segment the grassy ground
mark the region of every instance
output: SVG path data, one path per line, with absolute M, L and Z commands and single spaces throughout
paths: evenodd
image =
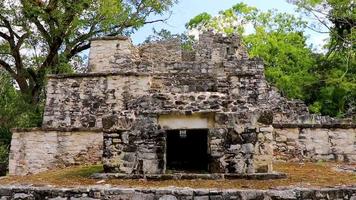
M 335 171 L 331 168 L 337 165 L 336 163 L 306 163 L 302 164 L 296 163 L 277 163 L 273 166 L 275 171 L 287 173 L 288 177 L 287 179 L 262 181 L 256 180 L 178 180 L 156 181 L 132 180 L 117 180 L 119 179 L 101 181 L 88 178 L 91 174 L 98 172 L 102 172 L 102 166 L 91 166 L 77 167 L 60 170 L 46 172 L 34 175 L 22 177 L 10 176 L 0 179 L 0 185 L 5 184 L 32 184 L 38 186 L 42 185 L 65 186 L 70 187 L 75 186 L 98 185 L 109 184 L 117 186 L 130 187 L 159 187 L 174 186 L 181 187 L 204 188 L 246 188 L 265 189 L 284 186 L 296 186 L 307 187 L 347 185 L 356 185 L 356 173 L 343 173 Z

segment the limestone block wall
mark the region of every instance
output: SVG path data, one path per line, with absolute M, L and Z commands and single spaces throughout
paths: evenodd
M 182 61 L 182 52 L 181 43 L 179 39 L 170 39 L 172 40 L 164 41 L 157 41 L 159 42 L 145 44 L 139 47 L 139 49 L 140 55 L 142 59 L 147 60 L 154 63 L 175 62 L 176 62 Z
M 102 153 L 102 147 L 103 141 L 102 132 L 94 131 L 72 131 L 58 130 L 25 129 L 21 130 L 13 130 L 9 160 L 9 175 L 21 175 L 32 174 L 53 169 L 67 167 L 67 166 L 89 164 L 96 164 L 101 163 Z
M 217 84 L 218 80 L 214 77 L 207 74 L 198 74 L 193 78 L 188 75 L 184 73 L 179 73 L 175 74 L 163 74 L 155 75 L 152 81 L 151 89 L 157 92 L 167 93 L 171 92 L 173 93 L 196 92 L 217 92 L 218 90 Z
M 305 160 L 313 161 L 317 161 L 321 160 L 326 161 L 336 161 L 356 163 L 356 125 L 319 125 L 309 126 L 305 125 L 293 126 L 284 125 L 282 126 L 275 127 L 274 132 L 274 138 L 275 142 L 274 146 L 275 152 L 275 159 L 278 160 L 301 161 Z
M 89 57 L 89 72 L 111 72 L 119 70 L 120 66 L 132 63 L 139 57 L 138 53 L 138 49 L 133 46 L 130 39 L 126 37 L 122 36 L 117 36 L 113 37 L 104 37 L 92 40 L 91 43 L 91 47 Z M 120 63 L 119 65 L 115 65 L 115 63 Z
M 211 159 L 210 168 L 210 172 L 215 173 L 234 173 L 243 174 L 264 173 L 268 173 L 272 172 L 273 149 L 272 142 L 272 127 L 246 127 L 240 126 L 233 129 L 225 128 L 218 128 L 210 129 L 209 134 L 209 146 Z
M 150 116 L 142 116 L 134 119 L 132 123 L 133 125 L 130 130 L 117 130 L 104 133 L 104 147 L 103 158 L 104 170 L 107 172 L 117 172 L 131 174 L 158 174 L 164 172 L 164 158 L 165 146 L 164 131 L 159 129 L 157 121 L 157 118 Z
M 64 127 L 77 128 L 102 128 L 102 115 L 117 111 L 125 110 L 125 101 L 139 95 L 147 93 L 149 86 L 149 79 L 147 75 L 123 74 L 117 74 L 113 75 L 107 74 L 95 74 L 95 76 L 86 75 L 84 77 L 79 74 L 64 78 L 60 76 L 49 77 L 47 88 L 46 104 L 43 121 L 43 127 L 58 128 Z

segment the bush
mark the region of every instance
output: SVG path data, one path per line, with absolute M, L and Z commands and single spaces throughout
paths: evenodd
M 9 152 L 8 146 L 4 145 L 0 145 L 0 176 L 2 176 L 6 175 L 7 168 L 8 164 L 8 160 Z

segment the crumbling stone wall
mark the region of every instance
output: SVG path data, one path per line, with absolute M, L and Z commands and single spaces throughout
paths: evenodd
M 242 174 L 263 173 L 272 172 L 272 158 L 273 146 L 271 145 L 272 141 L 272 127 L 264 127 L 236 127 L 233 129 L 227 128 L 219 128 L 211 129 L 209 137 L 210 139 L 209 143 L 211 160 L 210 167 L 210 171 L 216 173 L 237 173 Z
M 143 94 L 147 93 L 149 80 L 147 76 L 143 74 L 139 75 L 135 74 L 117 74 L 113 75 L 107 74 L 97 74 L 94 76 L 90 76 L 74 75 L 70 77 L 64 76 L 49 76 L 49 79 L 47 87 L 47 97 L 43 123 L 43 127 L 48 128 L 102 128 L 102 119 L 103 115 L 113 112 L 118 112 L 126 109 L 125 106 L 127 100 Z
M 208 33 L 201 36 L 201 41 L 195 46 L 196 57 L 194 61 L 184 61 L 178 55 L 182 56 L 180 44 L 176 42 L 146 45 L 140 48 L 133 47 L 128 39 L 121 37 L 107 38 L 92 41 L 93 46 L 90 55 L 90 65 L 91 73 L 65 76 L 49 76 L 46 107 L 43 127 L 102 127 L 101 117 L 111 111 L 129 110 L 124 106 L 133 104 L 136 100 L 162 103 L 175 104 L 170 106 L 172 110 L 189 111 L 235 112 L 243 116 L 241 120 L 250 123 L 250 116 L 268 110 L 273 113 L 275 122 L 291 122 L 308 113 L 307 107 L 299 101 L 289 101 L 282 97 L 272 88 L 268 85 L 264 77 L 262 61 L 257 59 L 249 59 L 241 46 L 237 37 L 230 38 Z M 180 103 L 185 104 L 179 98 L 185 96 L 193 98 L 205 95 L 220 98 L 215 103 L 203 101 L 195 103 L 200 99 L 191 100 L 194 106 L 182 110 Z M 159 58 L 158 52 L 169 52 L 174 56 L 167 60 L 162 59 L 156 60 L 152 58 Z M 161 110 L 160 107 L 145 107 L 151 110 Z M 201 108 L 201 102 L 205 103 L 205 108 Z M 219 108 L 214 108 L 215 104 L 221 104 Z M 212 109 L 206 109 L 210 105 Z
M 172 40 L 164 41 L 159 41 L 154 43 L 150 43 L 142 45 L 138 49 L 141 60 L 145 60 L 149 62 L 150 62 L 153 66 L 155 62 L 156 64 L 161 63 L 182 62 L 182 54 L 181 43 L 179 39 L 170 39 Z
M 275 159 L 279 160 L 296 161 L 334 161 L 356 163 L 356 126 L 352 125 L 329 124 L 329 125 L 286 125 L 277 125 L 274 130 L 275 150 Z
M 63 168 L 68 166 L 88 164 L 96 164 L 101 163 L 103 138 L 101 132 L 93 131 L 77 131 L 53 130 L 29 129 L 17 129 L 12 131 L 11 149 L 9 159 L 9 175 L 21 175 L 32 174 L 58 168 Z

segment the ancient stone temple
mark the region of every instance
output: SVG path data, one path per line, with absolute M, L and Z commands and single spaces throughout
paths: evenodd
M 301 101 L 289 101 L 279 95 L 277 91 L 268 85 L 265 79 L 263 62 L 259 59 L 249 57 L 237 36 L 227 37 L 207 32 L 199 36 L 199 40 L 191 50 L 183 50 L 179 40 L 173 40 L 142 45 L 138 47 L 133 46 L 129 38 L 123 37 L 108 37 L 92 40 L 91 45 L 88 73 L 81 74 L 49 76 L 43 125 L 32 144 L 53 144 L 56 148 L 44 146 L 40 152 L 34 154 L 23 141 L 33 141 L 36 136 L 29 136 L 32 130 L 15 130 L 10 161 L 10 173 L 15 174 L 33 173 L 61 166 L 98 162 L 102 158 L 105 171 L 126 174 L 163 174 L 181 172 L 239 174 L 272 173 L 273 149 L 276 145 L 276 127 L 280 130 L 286 127 L 274 125 L 300 124 L 310 117 L 307 107 Z M 349 136 L 353 142 L 356 138 L 355 129 L 351 129 Z M 35 159 L 39 157 L 48 160 L 48 164 Z M 347 154 L 350 159 L 355 153 L 353 149 Z M 303 152 L 296 147 L 296 154 Z M 309 155 L 319 155 L 317 151 Z M 346 152 L 336 152 L 342 156 Z M 329 118 L 320 118 L 320 122 Z
M 146 45 L 137 48 L 133 46 L 128 38 L 121 37 L 105 38 L 92 41 L 89 64 L 90 73 L 81 75 L 57 77 L 50 78 L 47 90 L 47 104 L 44 120 L 44 127 L 104 128 L 103 160 L 105 171 L 132 174 L 159 174 L 171 171 L 191 171 L 217 173 L 251 173 L 272 171 L 272 125 L 273 120 L 272 111 L 276 105 L 281 106 L 281 101 L 266 84 L 263 63 L 257 59 L 250 59 L 237 37 L 226 37 L 207 33 L 200 36 L 199 42 L 192 51 L 184 51 L 178 41 L 169 41 Z M 281 118 L 289 117 L 282 114 Z

